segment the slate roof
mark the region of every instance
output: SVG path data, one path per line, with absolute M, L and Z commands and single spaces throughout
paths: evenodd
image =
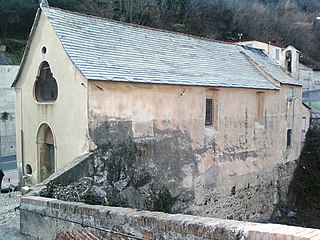
M 302 85 L 302 83 L 297 81 L 293 79 L 284 71 L 281 68 L 273 59 L 266 54 L 266 52 L 260 49 L 254 48 L 247 46 L 241 46 L 243 49 L 243 53 L 247 55 L 251 60 L 261 68 L 270 76 L 277 81 L 283 84 L 287 84 Z
M 11 65 L 12 64 L 11 60 L 4 55 L 0 53 L 0 65 Z
M 310 91 L 306 91 L 302 93 L 302 96 L 303 102 L 320 102 L 320 90 L 312 90 Z
M 285 73 L 277 66 L 272 64 L 268 61 L 257 59 L 249 61 L 248 56 L 253 58 L 254 54 L 240 46 L 207 40 L 191 36 L 124 23 L 71 12 L 55 8 L 41 7 L 42 11 L 48 19 L 69 57 L 76 66 L 88 80 L 116 81 L 167 84 L 201 86 L 267 89 L 279 89 L 280 85 L 270 81 L 261 74 L 261 69 L 273 72 L 268 74 L 280 82 L 290 82 L 290 76 L 284 77 Z M 257 64 L 261 65 L 260 70 L 255 65 Z M 292 84 L 301 84 L 292 81 Z

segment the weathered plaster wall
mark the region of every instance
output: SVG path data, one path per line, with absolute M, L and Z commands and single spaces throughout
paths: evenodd
M 16 87 L 17 121 L 17 156 L 19 173 L 21 173 L 26 164 L 30 164 L 33 170 L 32 178 L 28 182 L 35 183 L 39 181 L 39 171 L 37 143 L 37 135 L 40 125 L 44 123 L 48 124 L 53 132 L 56 161 L 55 165 L 57 170 L 64 166 L 68 162 L 81 155 L 85 152 L 89 151 L 87 135 L 88 130 L 87 101 L 87 81 L 74 66 L 67 55 L 49 23 L 45 17 L 41 16 L 37 29 L 31 41 L 30 49 L 20 77 Z M 40 65 L 43 61 L 47 61 L 57 82 L 58 88 L 58 97 L 56 101 L 52 103 L 41 103 L 36 101 L 34 93 L 34 85 L 39 72 Z M 46 47 L 46 54 L 42 53 L 42 47 Z M 21 131 L 23 131 L 23 140 Z
M 14 88 L 11 88 L 11 84 L 12 84 L 15 78 L 19 68 L 19 66 L 9 65 L 0 65 L 0 117 L 1 117 L 4 112 L 8 113 L 7 118 L 0 118 L 0 152 L 0 157 L 4 156 L 15 155 L 16 153 L 15 128 L 15 95 Z
M 208 218 L 179 214 L 175 215 L 156 212 L 138 211 L 133 209 L 96 206 L 92 206 L 81 203 L 77 203 L 65 202 L 53 199 L 34 197 L 24 197 L 21 199 L 20 212 L 21 233 L 27 236 L 31 236 L 37 239 L 149 239 L 193 239 L 238 240 L 275 239 L 273 240 L 292 239 L 303 239 L 308 240 L 315 239 L 319 239 L 320 234 L 320 230 L 275 224 L 261 224 Z
M 172 211 L 227 218 L 253 220 L 265 220 L 270 218 L 274 210 L 273 206 L 279 199 L 279 188 L 285 187 L 290 181 L 283 181 L 278 171 L 287 163 L 297 159 L 300 153 L 301 125 L 301 87 L 295 87 L 293 101 L 287 101 L 289 86 L 283 85 L 280 91 L 265 91 L 264 120 L 260 123 L 255 122 L 256 102 L 256 90 L 234 89 L 213 89 L 174 86 L 118 83 L 96 82 L 91 81 L 89 102 L 90 120 L 90 136 L 99 148 L 95 164 L 99 168 L 94 181 L 103 189 L 128 199 L 130 206 L 139 207 L 144 206 L 144 200 L 165 185 L 177 199 Z M 209 91 L 214 91 L 214 97 L 217 102 L 215 114 L 219 115 L 215 127 L 205 127 L 204 120 L 205 99 Z M 292 129 L 292 144 L 287 148 L 287 129 Z M 290 175 L 291 168 L 283 171 Z
M 315 84 L 314 72 L 313 69 L 307 66 L 300 63 L 299 66 L 299 80 L 302 82 L 303 86 L 303 91 L 308 91 L 312 90 L 319 89 L 320 81 L 318 85 Z

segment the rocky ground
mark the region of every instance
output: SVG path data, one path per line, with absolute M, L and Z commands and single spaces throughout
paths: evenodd
M 3 239 L 14 240 L 30 240 L 34 238 L 27 237 L 20 234 L 20 212 L 13 209 L 18 206 L 19 206 L 21 194 L 21 192 L 14 192 L 10 193 L 0 193 L 0 232 Z

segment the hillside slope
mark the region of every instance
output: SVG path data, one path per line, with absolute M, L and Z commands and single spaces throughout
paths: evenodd
M 320 66 L 320 21 L 315 20 L 320 10 L 320 1 L 315 0 L 201 0 L 87 0 L 49 0 L 50 6 L 113 19 L 133 23 L 171 30 L 204 37 L 222 40 L 236 40 L 241 32 L 243 38 L 258 38 L 278 44 L 285 45 L 292 44 L 303 53 L 303 61 L 309 65 Z M 12 38 L 17 39 L 27 39 L 38 5 L 38 0 L 0 0 L 0 39 Z M 8 51 L 15 51 L 14 48 Z

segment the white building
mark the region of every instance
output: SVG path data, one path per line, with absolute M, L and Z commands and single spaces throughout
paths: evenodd
M 307 91 L 311 91 L 320 89 L 320 72 L 316 71 L 309 67 L 301 63 L 299 63 L 300 53 L 297 49 L 290 45 L 285 48 L 279 45 L 269 42 L 258 39 L 253 39 L 251 40 L 243 40 L 236 43 L 238 44 L 264 50 L 267 54 L 271 57 L 284 69 L 293 77 L 298 80 L 303 84 L 303 92 Z
M 10 156 L 16 154 L 15 129 L 15 89 L 10 87 L 15 78 L 18 72 L 19 66 L 9 65 L 0 65 L 0 158 Z
M 257 39 L 254 39 L 250 40 L 243 40 L 236 43 L 238 44 L 264 50 L 267 54 L 275 60 L 282 68 L 295 79 L 299 79 L 299 61 L 300 53 L 297 49 L 290 45 L 286 47 L 285 48 L 279 45 L 269 42 Z

